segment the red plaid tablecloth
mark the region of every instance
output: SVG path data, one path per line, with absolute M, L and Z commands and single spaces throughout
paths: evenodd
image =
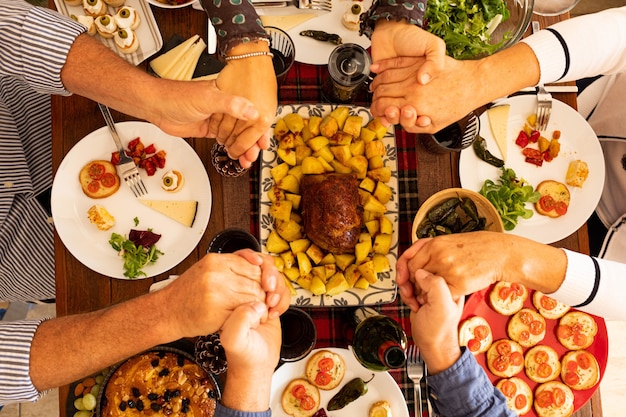
M 413 218 L 419 206 L 417 194 L 417 157 L 415 148 L 416 136 L 397 127 L 396 132 L 396 140 L 399 182 L 400 222 L 399 240 L 400 252 L 404 251 L 411 243 L 411 230 Z M 306 103 L 323 103 L 321 87 L 327 75 L 327 67 L 295 63 L 283 84 L 279 89 L 279 104 Z M 333 308 L 304 308 L 312 317 L 317 327 L 317 341 L 316 348 L 331 347 L 347 347 L 351 340 L 351 329 L 349 325 L 349 309 L 333 307 Z M 251 228 L 252 233 L 259 237 L 259 170 L 257 165 L 250 172 Z M 397 320 L 411 337 L 409 317 L 409 310 L 398 297 L 395 302 L 378 307 L 379 312 Z M 404 369 L 390 372 L 403 392 L 409 412 L 413 416 L 413 386 Z M 361 91 L 354 105 L 369 106 L 371 96 L 365 91 Z

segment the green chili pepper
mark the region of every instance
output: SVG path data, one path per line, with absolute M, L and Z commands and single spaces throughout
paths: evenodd
M 487 149 L 487 145 L 485 139 L 480 136 L 479 135 L 473 144 L 473 148 L 477 156 L 482 160 L 496 167 L 501 167 L 504 165 L 504 161 L 496 157 Z
M 359 377 L 353 379 L 347 383 L 329 401 L 327 409 L 330 411 L 338 410 L 343 408 L 353 401 L 366 394 L 368 390 L 367 385 L 375 376 L 373 373 L 372 376 L 368 381 L 365 381 Z

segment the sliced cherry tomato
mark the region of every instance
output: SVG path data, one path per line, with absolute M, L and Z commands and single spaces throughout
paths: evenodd
M 517 352 L 512 352 L 509 357 L 509 361 L 512 365 L 517 366 L 519 366 L 523 364 L 524 359 L 522 353 L 515 351 Z
M 88 173 L 89 177 L 96 180 L 100 179 L 105 172 L 106 172 L 104 165 L 95 162 L 90 165 L 88 169 Z
M 517 386 L 512 382 L 508 380 L 505 380 L 501 385 L 500 389 L 503 394 L 508 398 L 513 398 L 517 391 Z
M 522 409 L 526 407 L 528 401 L 525 395 L 521 394 L 520 394 L 515 397 L 515 407 L 518 409 Z
M 558 338 L 565 339 L 566 339 L 572 336 L 573 332 L 572 328 L 570 326 L 566 325 L 559 325 L 557 328 L 557 334 Z
M 318 363 L 318 368 L 322 371 L 326 371 L 324 372 L 331 370 L 334 366 L 334 362 L 332 358 L 331 358 L 326 357 L 321 359 Z
M 584 331 L 584 328 L 582 324 L 578 322 L 574 322 L 571 327 L 573 333 L 579 333 Z
M 574 386 L 579 383 L 580 379 L 576 372 L 573 372 L 569 371 L 565 374 L 564 378 L 564 382 L 568 385 L 570 386 Z
M 522 323 L 528 326 L 533 320 L 533 316 L 530 312 L 526 311 L 523 311 L 519 313 L 519 318 Z
M 112 187 L 117 184 L 117 180 L 115 174 L 108 172 L 101 177 L 101 180 L 102 184 L 105 188 L 109 188 Z
M 545 363 L 548 362 L 549 358 L 549 357 L 548 353 L 543 350 L 538 350 L 535 354 L 535 361 L 539 364 Z
M 552 393 L 550 391 L 546 390 L 541 392 L 536 396 L 535 400 L 538 406 L 542 408 L 548 408 L 552 405 L 553 399 Z
M 300 399 L 300 405 L 302 409 L 307 410 L 312 410 L 316 405 L 315 401 L 311 396 L 307 395 L 306 396 Z
M 493 368 L 499 372 L 502 372 L 506 370 L 509 366 L 509 361 L 507 356 L 499 356 L 494 359 L 493 364 Z
M 555 200 L 549 195 L 545 195 L 540 198 L 539 202 L 541 209 L 547 212 L 551 211 L 554 209 L 555 205 Z
M 323 386 L 327 385 L 331 382 L 332 378 L 330 374 L 326 372 L 320 371 L 322 372 L 318 372 L 315 378 L 316 385 Z
M 557 305 L 557 301 L 550 297 L 544 295 L 544 296 L 541 297 L 540 302 L 541 307 L 545 309 L 546 310 L 550 310 L 554 309 Z
M 488 337 L 489 333 L 489 328 L 484 325 L 480 325 L 475 328 L 473 333 L 475 337 L 479 340 L 483 340 Z
M 552 394 L 553 398 L 554 405 L 557 407 L 560 407 L 565 403 L 566 397 L 565 393 L 561 388 L 555 387 Z
M 575 333 L 573 336 L 573 343 L 577 346 L 583 346 L 587 344 L 587 337 L 585 334 L 579 333 Z
M 564 215 L 566 214 L 568 210 L 568 206 L 565 202 L 561 201 L 559 201 L 555 203 L 555 207 L 554 208 L 558 215 Z
M 511 289 L 515 294 L 515 295 L 520 297 L 524 295 L 525 291 L 524 287 L 520 284 L 516 283 L 512 283 L 511 285 Z
M 292 388 L 291 393 L 295 398 L 300 399 L 307 395 L 306 390 L 306 389 L 303 384 L 300 384 L 296 385 Z
M 552 366 L 547 363 L 542 363 L 537 366 L 536 371 L 538 376 L 542 378 L 547 378 L 551 375 L 553 371 Z
M 530 333 L 534 335 L 538 335 L 542 334 L 545 330 L 545 323 L 536 319 L 529 324 Z
M 502 300 L 506 300 L 510 295 L 512 291 L 510 287 L 505 286 L 499 289 L 499 295 Z
M 577 361 L 573 360 L 569 360 L 566 365 L 566 369 L 570 371 L 577 371 L 578 367 L 578 365 Z
M 576 360 L 577 363 L 580 368 L 584 370 L 589 369 L 591 366 L 591 360 L 590 356 L 586 353 L 582 352 L 577 355 Z
M 473 338 L 469 340 L 467 344 L 468 349 L 472 352 L 476 352 L 480 349 L 480 345 L 481 345 L 480 341 L 475 338 Z
M 497 344 L 496 349 L 497 353 L 501 356 L 506 356 L 510 354 L 511 352 L 511 345 L 506 341 L 504 341 Z
M 523 330 L 519 335 L 519 341 L 524 342 L 529 340 L 530 338 L 530 332 L 526 330 Z
M 95 193 L 100 189 L 100 185 L 99 181 L 95 180 L 89 183 L 87 187 L 90 193 Z

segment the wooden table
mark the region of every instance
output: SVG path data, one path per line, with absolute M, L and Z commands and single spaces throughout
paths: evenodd
M 153 282 L 167 278 L 171 274 L 181 274 L 205 253 L 210 239 L 220 230 L 229 227 L 251 228 L 251 213 L 258 209 L 251 206 L 250 194 L 234 190 L 250 190 L 248 174 L 235 178 L 226 178 L 219 175 L 209 161 L 210 149 L 214 141 L 205 139 L 187 139 L 203 160 L 208 173 L 213 192 L 213 205 L 211 217 L 206 231 L 196 249 L 179 265 L 155 278 L 132 281 L 114 279 L 95 273 L 76 260 L 63 245 L 59 237 L 55 234 L 56 290 L 57 315 L 62 316 L 96 310 L 146 293 Z M 53 170 L 57 169 L 66 154 L 82 137 L 105 125 L 95 102 L 78 96 L 66 97 L 54 96 L 52 102 Z M 418 145 L 417 153 L 418 175 L 418 201 L 423 201 L 439 190 L 459 185 L 458 168 L 458 154 L 436 155 L 427 152 Z M 190 7 L 172 10 L 153 7 L 153 11 L 164 41 L 176 33 L 185 39 L 197 33 L 206 39 L 207 21 L 205 14 Z M 580 230 L 554 245 L 588 253 L 589 248 L 587 229 L 584 225 Z M 577 417 L 601 416 L 599 390 L 588 404 L 576 413 Z M 68 386 L 59 389 L 60 415 L 65 415 Z M 553 94 L 556 98 L 576 107 L 576 95 L 571 94 Z M 114 111 L 113 115 L 116 121 L 134 119 Z M 541 18 L 542 26 L 554 22 L 556 18 Z M 296 64 L 290 73 L 296 73 L 300 64 Z M 305 86 L 304 88 L 319 90 L 318 86 Z M 54 8 L 54 3 L 50 0 L 50 7 Z

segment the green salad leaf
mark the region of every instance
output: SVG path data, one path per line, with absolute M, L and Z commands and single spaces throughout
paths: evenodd
M 518 221 L 518 217 L 525 219 L 532 217 L 533 211 L 525 207 L 525 203 L 535 203 L 540 199 L 541 194 L 535 191 L 533 186 L 528 184 L 524 179 L 518 179 L 513 169 L 502 167 L 502 173 L 497 183 L 489 179 L 485 180 L 484 184 L 479 192 L 491 202 L 499 213 L 504 225 L 504 229 L 508 231 L 513 230 L 516 226 Z
M 122 257 L 124 261 L 124 276 L 132 279 L 141 276 L 147 276 L 141 269 L 148 264 L 156 261 L 160 255 L 164 253 L 157 249 L 155 245 L 151 245 L 146 247 L 142 245 L 137 245 L 131 240 L 117 233 L 112 233 L 109 243 Z
M 490 43 L 490 36 L 496 26 L 510 18 L 510 13 L 504 0 L 428 0 L 424 18 L 424 28 L 430 32 L 440 37 L 445 41 L 448 55 L 458 59 L 468 59 L 493 53 L 501 47 L 503 43 L 510 39 L 511 34 L 507 32 L 500 41 L 494 44 Z

